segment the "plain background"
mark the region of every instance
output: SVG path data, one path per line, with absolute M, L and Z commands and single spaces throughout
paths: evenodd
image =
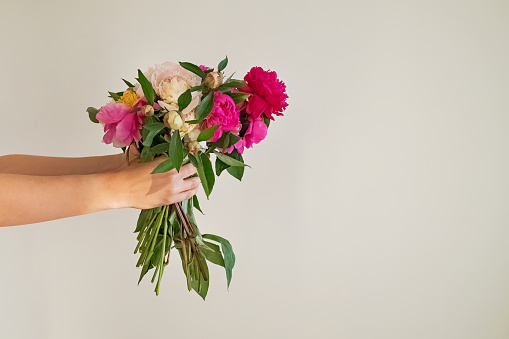
M 271 125 L 267 139 L 246 153 L 245 160 L 252 166 L 241 183 L 228 176 L 220 177 L 210 201 L 201 198 L 206 215 L 198 220 L 202 232 L 219 234 L 232 241 L 237 257 L 231 288 L 227 293 L 224 270 L 211 266 L 212 281 L 207 301 L 187 291 L 179 260 L 174 255 L 157 298 L 148 279 L 137 286 L 134 225 L 139 211 L 122 209 L 38 224 L 0 229 L 0 338 L 134 338 L 147 337 L 188 338 L 435 338 L 509 338 L 509 132 L 509 4 L 505 1 L 158 1 L 2 1 L 0 7 L 0 50 L 1 154 L 18 153 L 72 157 L 112 154 L 118 151 L 101 142 L 102 128 L 89 122 L 85 107 L 104 105 L 108 91 L 124 90 L 120 78 L 133 80 L 138 70 L 166 61 L 189 61 L 214 66 L 227 54 L 231 62 L 226 70 L 242 76 L 254 65 L 274 70 L 286 82 L 290 98 L 288 110 Z

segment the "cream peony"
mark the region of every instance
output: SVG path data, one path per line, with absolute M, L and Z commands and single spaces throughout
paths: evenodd
M 201 84 L 201 78 L 193 73 L 185 69 L 178 64 L 171 62 L 164 62 L 148 69 L 144 74 L 151 83 L 157 95 L 166 102 L 170 104 L 178 102 L 178 97 L 189 88 L 193 86 L 197 86 Z M 195 107 L 191 107 L 192 110 Z

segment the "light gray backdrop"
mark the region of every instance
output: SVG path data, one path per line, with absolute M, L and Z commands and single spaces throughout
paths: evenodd
M 0 50 L 1 154 L 18 153 L 60 156 L 108 155 L 117 151 L 101 142 L 102 128 L 89 122 L 85 108 L 105 104 L 108 90 L 123 90 L 122 77 L 133 80 L 137 70 L 165 61 L 186 61 L 214 65 L 227 54 L 231 61 L 227 69 L 241 75 L 255 65 L 275 70 L 288 85 L 289 107 L 271 126 L 267 139 L 245 154 L 251 167 L 242 183 L 228 176 L 221 177 L 210 201 L 201 200 L 207 217 L 198 217 L 202 231 L 222 235 L 231 240 L 238 257 L 229 293 L 222 268 L 211 267 L 212 282 L 207 302 L 187 291 L 179 261 L 174 259 L 165 274 L 159 298 L 147 280 L 137 287 L 134 225 L 139 211 L 124 209 L 27 226 L 0 229 L 0 338 L 7 338 L 280 338 L 402 338 L 509 338 L 509 160 L 509 67 L 509 4 L 505 1 L 134 1 L 0 1 Z

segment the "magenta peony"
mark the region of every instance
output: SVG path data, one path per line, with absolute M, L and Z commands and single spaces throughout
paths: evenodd
M 214 106 L 211 112 L 200 128 L 202 130 L 217 125 L 221 126 L 216 131 L 213 137 L 210 141 L 215 141 L 221 137 L 223 131 L 231 131 L 238 132 L 241 127 L 239 116 L 239 113 L 233 100 L 230 96 L 219 92 L 215 92 L 214 102 Z
M 235 147 L 240 154 L 242 154 L 245 148 L 252 148 L 253 144 L 257 144 L 262 141 L 266 137 L 268 129 L 266 124 L 262 121 L 262 117 L 254 120 L 249 119 L 249 125 L 245 133 L 243 138 L 234 145 L 227 149 L 226 150 L 227 153 L 231 153 Z
M 266 71 L 259 67 L 254 67 L 245 75 L 246 86 L 239 88 L 240 91 L 252 94 L 252 96 L 247 100 L 246 113 L 252 115 L 253 119 L 257 119 L 263 114 L 264 114 L 274 121 L 273 114 L 278 115 L 283 115 L 282 113 L 288 105 L 285 100 L 289 97 L 286 93 L 286 85 L 278 79 L 275 71 Z
M 144 116 L 141 111 L 133 111 L 131 107 L 125 103 L 111 102 L 100 108 L 100 109 L 96 116 L 97 120 L 104 125 L 104 130 L 106 133 L 103 138 L 103 141 L 108 144 L 112 143 L 114 147 L 118 147 L 119 148 L 129 146 L 133 141 L 138 142 L 141 138 L 140 131 Z

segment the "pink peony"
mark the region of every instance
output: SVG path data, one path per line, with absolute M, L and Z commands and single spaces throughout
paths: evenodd
M 247 101 L 246 112 L 247 113 L 253 116 L 253 119 L 257 119 L 263 114 L 264 114 L 274 121 L 273 114 L 278 115 L 283 115 L 282 113 L 287 106 L 286 100 L 288 96 L 286 93 L 286 85 L 278 79 L 275 71 L 265 71 L 260 67 L 253 67 L 243 79 L 247 82 L 246 86 L 239 88 L 240 91 L 253 94 Z
M 236 108 L 233 99 L 229 96 L 220 92 L 214 92 L 214 106 L 211 112 L 205 121 L 202 123 L 201 130 L 217 125 L 221 126 L 216 131 L 213 137 L 210 141 L 215 141 L 221 137 L 223 131 L 233 131 L 238 132 L 241 127 L 239 116 L 239 112 Z
M 263 122 L 262 117 L 254 120 L 249 119 L 249 125 L 244 135 L 243 139 L 239 140 L 236 144 L 227 149 L 225 152 L 232 153 L 234 146 L 241 155 L 245 148 L 252 148 L 253 144 L 257 144 L 262 141 L 266 137 L 268 129 L 266 124 Z
M 100 109 L 96 116 L 97 120 L 104 125 L 104 130 L 106 133 L 103 138 L 103 141 L 107 144 L 113 143 L 113 146 L 119 148 L 129 146 L 133 141 L 138 142 L 141 138 L 140 130 L 143 122 L 143 116 L 140 111 L 133 111 L 130 106 L 124 103 L 112 102 L 100 108 Z
M 199 68 L 203 71 L 209 70 L 212 69 L 204 65 L 199 65 Z

